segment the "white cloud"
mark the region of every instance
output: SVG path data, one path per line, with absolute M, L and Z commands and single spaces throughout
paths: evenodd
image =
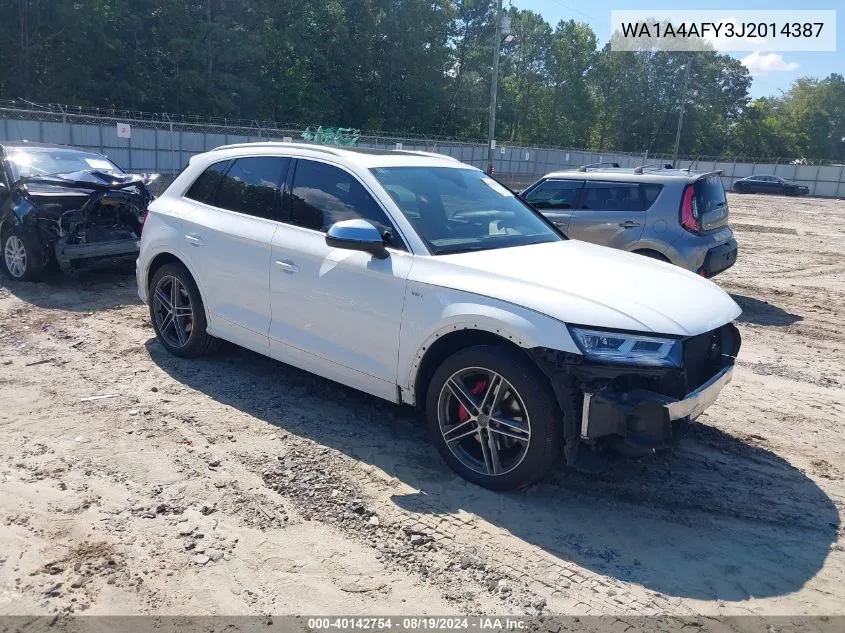
M 751 73 L 755 75 L 778 71 L 791 71 L 798 68 L 800 64 L 793 62 L 786 62 L 781 54 L 775 53 L 762 53 L 755 51 L 741 59 L 741 63 L 746 66 Z

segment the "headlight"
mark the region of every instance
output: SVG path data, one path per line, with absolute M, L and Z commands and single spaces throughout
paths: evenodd
M 649 366 L 680 367 L 682 362 L 682 341 L 678 339 L 569 327 L 570 331 L 579 347 L 586 357 L 592 360 L 609 363 Z

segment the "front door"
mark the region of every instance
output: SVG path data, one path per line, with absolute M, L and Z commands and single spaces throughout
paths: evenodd
M 578 207 L 573 213 L 569 223 L 568 237 L 615 248 L 625 249 L 641 236 L 646 221 L 645 204 L 640 186 L 636 183 L 593 181 L 586 181 Z
M 291 188 L 289 224 L 281 224 L 272 241 L 270 288 L 272 319 L 270 329 L 271 356 L 390 400 L 396 399 L 399 334 L 407 279 L 414 258 L 397 237 L 389 248 L 390 256 L 379 260 L 366 252 L 335 248 L 326 244 L 325 233 L 336 221 L 358 218 L 368 220 L 384 232 L 397 233 L 381 206 L 355 176 L 340 167 L 325 162 L 297 159 Z
M 584 184 L 584 180 L 563 180 L 549 179 L 534 187 L 523 196 L 530 205 L 539 211 L 565 234 L 567 234 L 572 214 L 576 206 L 580 192 Z

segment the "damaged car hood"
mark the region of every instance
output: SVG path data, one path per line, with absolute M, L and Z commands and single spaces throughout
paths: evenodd
M 741 314 L 739 306 L 717 285 L 679 267 L 635 254 L 574 240 L 419 258 L 410 273 L 410 280 L 425 284 L 464 291 L 518 305 L 552 317 L 565 323 L 682 336 L 693 336 L 712 330 L 733 320 Z
M 113 172 L 99 171 L 79 171 L 69 173 L 39 176 L 32 176 L 19 179 L 14 185 L 19 186 L 24 186 L 28 192 L 48 193 L 52 191 L 74 189 L 85 192 L 126 189 L 132 187 L 144 187 L 155 179 L 158 175 L 117 174 Z

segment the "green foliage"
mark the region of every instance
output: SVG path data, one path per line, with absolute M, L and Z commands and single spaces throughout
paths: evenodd
M 302 133 L 301 137 L 306 141 L 324 145 L 353 146 L 356 145 L 359 137 L 359 130 L 351 128 L 324 128 L 320 125 L 313 133 L 309 127 Z
M 489 0 L 117 0 L 0 0 L 0 98 L 91 106 L 287 122 L 308 121 L 336 127 L 307 134 L 345 143 L 358 132 L 338 133 L 336 126 L 476 138 L 486 137 L 493 49 L 495 1 Z M 749 101 L 750 73 L 734 58 L 707 50 L 684 52 L 610 52 L 608 47 L 597 49 L 597 36 L 588 25 L 571 20 L 551 26 L 538 13 L 509 7 L 515 41 L 501 47 L 497 134 L 500 142 L 588 147 L 655 154 L 672 152 L 680 103 L 685 100 L 686 110 L 680 150 L 685 155 L 802 156 L 845 162 L 845 81 L 839 74 L 822 79 L 801 78 L 782 96 Z M 687 95 L 682 94 L 685 64 L 691 64 Z

